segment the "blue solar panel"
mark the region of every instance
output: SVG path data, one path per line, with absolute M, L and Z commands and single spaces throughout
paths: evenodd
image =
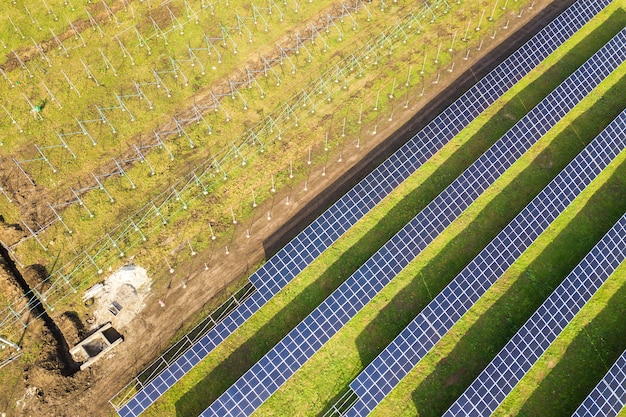
M 577 184 L 584 184 L 590 182 L 590 175 L 596 176 L 602 161 L 590 161 L 588 170 L 582 170 L 575 164 L 566 172 L 560 175 L 511 222 L 408 326 L 379 356 L 382 360 L 378 366 L 370 365 L 349 385 L 359 398 L 347 415 L 366 415 L 377 405 L 381 398 L 388 394 L 407 373 L 405 365 L 400 373 L 390 373 L 389 370 L 397 363 L 414 367 L 434 345 L 489 287 L 551 222 L 567 205 L 580 190 L 576 191 Z M 618 50 L 623 59 L 625 53 L 626 30 L 624 30 L 604 48 Z M 600 59 L 596 62 L 605 62 L 601 51 L 591 59 Z M 502 243 L 506 240 L 510 241 L 508 247 Z
M 615 38 L 607 44 L 534 108 L 401 230 L 307 317 L 209 407 L 202 415 L 222 415 L 228 404 L 236 403 L 238 407 L 225 415 L 242 415 L 240 409 L 253 410 L 264 401 L 389 282 L 400 271 L 507 169 L 558 121 L 552 110 L 561 108 L 563 116 L 578 103 L 626 58 L 626 29 L 622 35 Z M 519 256 L 525 243 L 530 243 L 539 233 L 532 228 L 546 227 L 553 220 L 548 213 L 539 225 L 529 225 L 525 220 L 520 223 L 526 235 L 533 235 L 531 240 L 514 236 L 506 238 L 515 243 L 508 246 L 496 239 L 489 250 L 481 252 L 483 258 L 492 260 L 494 265 L 487 269 L 499 275 Z M 547 210 L 564 209 L 567 204 L 549 200 L 554 195 L 547 195 L 541 203 L 549 203 Z M 469 306 L 454 297 L 447 308 L 461 312 Z M 587 181 L 602 170 L 595 168 L 580 176 L 580 181 Z M 432 332 L 429 326 L 424 329 L 434 339 L 446 332 Z M 508 235 L 515 235 L 514 231 L 507 230 Z M 387 373 L 382 373 L 381 378 L 386 380 Z M 553 187 L 557 189 L 553 194 L 559 195 L 558 186 Z M 307 352 L 295 355 L 300 349 Z M 476 272 L 483 275 L 485 269 Z M 573 173 L 574 179 L 580 175 Z
M 505 346 L 494 359 L 444 415 L 445 417 L 462 416 L 487 416 L 492 414 L 520 380 L 529 370 L 572 319 L 626 257 L 626 214 L 614 226 L 594 248 L 565 279 L 560 285 Z M 626 141 L 624 130 L 626 123 L 626 117 L 621 117 L 620 124 L 620 149 L 624 148 Z
M 393 189 L 411 174 L 484 110 L 600 11 L 609 4 L 611 0 L 579 0 L 571 6 L 465 93 L 350 191 L 261 267 L 250 279 L 258 291 L 249 298 L 197 343 L 204 347 L 201 354 L 192 355 L 188 360 L 194 366 L 238 327 L 235 323 L 243 323 L 285 285 Z M 118 410 L 120 416 L 135 417 L 154 401 L 145 394 L 144 388 L 124 406 Z M 285 266 L 290 259 L 298 259 L 298 265 L 291 268 Z M 162 372 L 171 374 L 181 364 L 176 364 Z M 341 204 L 348 209 L 336 210 Z
M 603 378 L 574 413 L 571 417 L 615 417 L 626 405 L 626 351 L 621 355 Z

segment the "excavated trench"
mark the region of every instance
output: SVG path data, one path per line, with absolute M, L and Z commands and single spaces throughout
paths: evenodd
M 62 364 L 61 373 L 64 376 L 71 376 L 79 370 L 79 365 L 72 357 L 70 353 L 68 344 L 62 332 L 55 322 L 45 309 L 41 301 L 31 290 L 30 286 L 20 272 L 6 247 L 0 244 L 0 255 L 4 260 L 9 272 L 21 289 L 23 293 L 29 297 L 29 303 L 32 314 L 36 317 L 41 317 L 45 325 L 51 333 L 56 343 L 57 354 L 58 358 Z

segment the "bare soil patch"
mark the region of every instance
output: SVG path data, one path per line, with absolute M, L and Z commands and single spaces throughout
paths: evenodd
M 92 319 L 89 323 L 90 329 L 95 329 L 110 321 L 115 329 L 123 332 L 127 326 L 131 324 L 136 315 L 145 307 L 145 300 L 149 294 L 151 281 L 145 269 L 131 264 L 123 267 L 111 275 L 102 282 L 91 288 L 91 292 L 85 301 L 88 305 L 91 299 L 93 303 L 91 310 Z

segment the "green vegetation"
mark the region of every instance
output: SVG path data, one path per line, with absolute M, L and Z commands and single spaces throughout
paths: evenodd
M 87 19 L 87 13 L 89 9 L 93 15 L 104 8 L 100 5 L 87 7 L 65 0 L 47 0 L 38 4 L 26 4 L 14 1 L 3 3 L 2 18 L 0 28 L 0 46 L 7 51 L 16 51 L 25 46 L 33 46 L 33 41 L 40 42 L 50 39 L 53 33 L 59 35 L 68 27 L 68 20 L 73 22 L 79 19 Z
M 136 190 L 123 177 L 106 180 L 106 186 L 117 201 L 113 211 L 107 199 L 96 189 L 83 197 L 86 206 L 97 214 L 92 218 L 77 204 L 62 210 L 63 219 L 73 226 L 71 234 L 57 221 L 41 237 L 54 249 L 45 254 L 33 238 L 18 248 L 22 261 L 64 265 L 85 248 L 95 250 L 111 226 L 129 219 L 138 208 L 181 185 L 176 180 L 195 166 L 206 165 L 261 124 L 322 76 L 341 72 L 327 102 L 322 92 L 297 118 L 263 138 L 267 147 L 251 145 L 210 176 L 208 194 L 163 207 L 167 225 L 158 218 L 142 231 L 148 235 L 147 244 L 98 251 L 100 265 L 116 265 L 132 254 L 153 273 L 164 258 L 174 256 L 174 264 L 184 261 L 187 243 L 202 251 L 212 245 L 206 225 L 210 221 L 224 241 L 233 237 L 231 214 L 247 221 L 255 218 L 249 195 L 255 191 L 259 202 L 273 197 L 269 187 L 288 188 L 309 178 L 312 167 L 320 167 L 366 136 L 405 102 L 420 100 L 425 87 L 457 59 L 452 49 L 456 36 L 480 16 L 480 7 L 456 6 L 423 29 L 414 43 L 382 44 L 379 63 L 361 75 L 342 60 L 378 35 L 381 27 L 392 28 L 413 11 L 408 0 L 385 10 L 371 8 L 371 21 L 360 14 L 356 31 L 345 21 L 326 40 L 328 52 L 322 51 L 322 42 L 310 48 L 312 62 L 294 54 L 295 73 L 287 61 L 280 67 L 280 88 L 271 76 L 224 103 L 216 114 L 207 114 L 213 133 L 208 136 L 205 125 L 188 127 L 187 136 L 166 142 L 176 156 L 173 162 L 164 148 L 147 156 L 155 175 L 147 175 L 145 165 L 128 166 L 127 174 L 140 185 Z M 517 121 L 626 24 L 626 6 L 619 0 L 504 96 L 348 232 L 144 413 L 148 415 L 197 415 L 242 375 Z M 623 66 L 532 148 L 259 409 L 258 415 L 306 415 L 322 413 L 348 390 L 348 384 L 527 203 L 626 106 L 626 79 Z M 374 413 L 378 415 L 440 415 L 461 393 L 571 269 L 626 209 L 626 156 L 623 152 L 435 347 Z M 3 84 L 0 96 L 20 118 L 26 134 L 0 136 L 6 161 L 28 157 L 34 139 L 48 145 L 55 143 L 45 132 L 75 130 L 75 117 L 94 105 L 105 105 L 115 92 L 106 86 L 124 85 L 116 94 L 132 94 L 132 80 L 150 78 L 152 68 L 167 68 L 174 56 L 184 60 L 190 38 L 199 39 L 209 29 L 218 30 L 220 20 L 231 22 L 235 12 L 249 14 L 251 5 L 237 1 L 210 19 L 212 27 L 186 25 L 184 37 L 173 27 L 167 42 L 149 40 L 152 54 L 131 28 L 151 26 L 148 16 L 160 20 L 161 30 L 173 23 L 163 6 L 149 10 L 150 3 L 119 11 L 117 18 L 101 23 L 106 29 L 121 35 L 134 58 L 125 57 L 112 35 L 103 40 L 94 28 L 66 41 L 73 58 L 65 62 L 60 49 L 51 51 L 55 69 L 47 70 L 41 61 L 30 64 L 38 79 L 30 82 L 18 67 L 8 77 L 22 82 L 13 89 Z M 237 71 L 277 52 L 270 47 L 329 12 L 331 1 L 315 1 L 298 12 L 285 9 L 284 20 L 272 16 L 272 31 L 254 31 L 254 42 L 247 42 L 245 31 L 224 47 L 224 59 L 207 78 L 197 66 L 176 70 L 189 76 L 189 83 L 165 74 L 172 98 L 162 91 L 146 93 L 159 111 L 154 112 L 138 101 L 128 104 L 137 121 L 116 109 L 112 120 L 118 132 L 98 123 L 98 147 L 83 138 L 70 146 L 82 155 L 74 161 L 62 149 L 50 151 L 59 171 L 55 175 L 42 163 L 29 172 L 48 199 L 63 198 L 92 172 L 109 169 L 101 161 L 127 157 L 134 143 L 150 143 L 152 129 L 172 128 L 170 120 L 214 90 L 223 91 Z M 502 407 L 522 415 L 556 415 L 558 404 L 573 410 L 626 345 L 626 337 L 611 332 L 625 316 L 623 266 L 593 299 Z M 102 63 L 92 67 L 104 88 L 95 88 L 83 75 L 80 58 L 92 63 L 101 58 L 97 45 L 105 49 L 120 72 L 119 79 Z M 0 198 L 0 211 L 17 223 L 24 210 Z M 40 100 L 47 86 L 58 92 L 64 109 Z M 77 98 L 60 72 L 62 66 L 84 94 Z M 33 100 L 44 120 L 29 115 L 22 95 Z M 165 274 L 156 276 L 155 292 L 168 285 Z M 495 26 L 502 11 L 494 6 L 495 22 L 484 22 L 483 31 Z M 470 31 L 464 49 L 478 41 L 478 31 Z M 0 120 L 1 131 L 15 131 L 8 118 Z M 92 269 L 78 289 L 89 286 L 96 277 Z M 174 8 L 173 14 L 193 20 L 188 10 Z M 556 400 L 545 414 L 542 408 L 549 397 Z M 83 17 L 83 11 L 72 10 L 71 19 Z M 23 357 L 33 361 L 35 349 Z M 566 381 L 573 373 L 577 384 Z M 214 299 L 205 313 L 218 304 Z M 225 121 L 224 110 L 233 121 Z
M 149 56 L 144 49 L 135 50 L 136 36 L 131 29 L 135 26 L 146 28 L 154 14 L 167 13 L 165 8 L 136 11 L 137 18 L 122 15 L 117 18 L 124 23 L 127 49 L 133 52 L 135 65 L 130 64 L 113 38 L 100 39 L 97 31 L 86 31 L 83 36 L 88 48 L 72 48 L 71 60 L 63 63 L 63 70 L 72 76 L 81 97 L 76 97 L 55 65 L 42 76 L 44 84 L 57 93 L 62 109 L 49 102 L 43 112 L 44 121 L 35 121 L 28 113 L 28 106 L 20 94 L 25 94 L 35 101 L 46 94 L 43 84 L 22 82 L 18 88 L 2 90 L 3 98 L 13 105 L 8 108 L 24 130 L 25 135 L 7 135 L 3 140 L 5 150 L 21 160 L 34 151 L 31 144 L 50 145 L 59 142 L 55 136 L 46 137 L 42 134 L 52 127 L 59 132 L 72 132 L 78 130 L 75 118 L 92 119 L 97 117 L 93 105 L 107 107 L 116 105 L 114 94 L 123 95 L 133 94 L 133 82 L 155 82 L 151 70 L 168 70 L 170 58 L 186 59 L 188 45 L 195 46 L 204 37 L 221 35 L 220 23 L 230 27 L 238 12 L 242 17 L 249 6 L 234 1 L 231 7 L 216 7 L 216 15 L 209 17 L 206 9 L 202 20 L 210 19 L 210 24 L 185 25 L 185 36 L 176 32 L 168 34 L 167 41 L 151 39 L 152 52 Z M 315 2 L 304 6 L 299 13 L 285 10 L 283 22 L 271 21 L 271 31 L 255 30 L 253 43 L 236 38 L 237 54 L 233 54 L 233 45 L 228 43 L 210 56 L 201 56 L 207 75 L 202 75 L 199 65 L 180 68 L 192 82 L 185 86 L 181 76 L 162 74 L 163 84 L 161 88 L 146 86 L 142 89 L 155 108 L 150 110 L 145 102 L 129 99 L 124 102 L 135 117 L 134 123 L 124 112 L 113 110 L 105 114 L 117 131 L 114 135 L 108 125 L 84 125 L 99 144 L 93 147 L 87 139 L 66 138 L 68 144 L 80 158 L 74 160 L 62 149 L 53 149 L 49 158 L 57 170 L 54 174 L 44 163 L 38 163 L 38 169 L 26 169 L 38 184 L 62 196 L 93 173 L 105 173 L 112 168 L 112 158 L 122 159 L 133 157 L 133 144 L 150 144 L 155 142 L 152 131 L 171 130 L 172 117 L 181 117 L 194 103 L 200 105 L 211 103 L 210 94 L 214 88 L 216 94 L 225 89 L 229 78 L 244 65 L 251 65 L 262 56 L 271 56 L 273 47 L 294 25 L 306 26 L 329 6 L 330 2 Z M 319 73 L 335 62 L 351 47 L 329 38 L 329 51 L 337 54 L 324 61 L 321 48 L 309 48 L 317 59 L 306 65 L 307 70 L 294 74 L 278 69 L 283 81 L 280 88 L 273 85 L 269 77 L 260 80 L 267 92 L 266 99 L 260 100 L 258 88 L 244 92 L 250 110 L 244 112 L 241 100 L 222 100 L 233 121 L 226 124 L 223 112 L 204 115 L 214 134 L 208 135 L 205 124 L 186 126 L 187 133 L 195 145 L 192 150 L 186 138 L 170 138 L 164 143 L 176 158 L 172 162 L 165 149 L 144 152 L 156 175 L 149 175 L 144 163 L 125 167 L 128 175 L 138 186 L 135 190 L 125 178 L 111 178 L 103 183 L 116 202 L 112 208 L 102 191 L 93 191 L 82 197 L 85 205 L 95 216 L 90 218 L 84 208 L 72 205 L 62 211 L 64 221 L 72 227 L 73 233 L 69 237 L 62 224 L 55 224 L 45 232 L 45 241 L 57 239 L 74 247 L 81 247 L 110 230 L 110 225 L 119 222 L 165 190 L 164 183 L 176 184 L 177 177 L 202 161 L 220 155 L 223 149 L 233 145 L 240 136 L 288 97 L 294 96 L 313 74 Z M 211 195 L 207 217 L 218 219 L 217 231 L 229 222 L 222 219 L 224 207 L 238 207 L 232 201 L 242 195 L 232 196 L 219 207 L 214 202 L 224 198 Z M 17 252 L 24 264 L 42 255 L 36 242 L 28 243 Z M 353 42 L 362 42 L 371 36 L 371 23 L 362 21 L 363 30 L 347 33 Z M 76 75 L 84 73 L 80 59 L 89 64 L 101 85 L 98 89 L 92 81 Z M 118 77 L 107 69 L 97 47 L 106 48 L 108 58 L 117 69 Z M 20 216 L 15 207 L 2 201 L 3 212 L 12 214 L 7 221 L 18 221 Z M 282 170 L 288 161 L 265 160 L 268 172 Z M 379 13 L 379 25 L 397 19 L 394 13 Z M 77 254 L 63 251 L 61 265 Z M 3 118 L 7 132 L 12 128 L 8 119 Z M 222 56 L 221 63 L 217 64 L 217 52 Z M 111 85 L 120 86 L 119 90 L 106 87 Z M 165 88 L 171 90 L 171 97 L 167 96 Z M 267 177 L 256 179 L 267 183 Z M 14 180 L 25 180 L 16 176 Z

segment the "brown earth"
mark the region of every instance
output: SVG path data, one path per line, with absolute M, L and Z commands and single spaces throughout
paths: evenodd
M 322 166 L 312 168 L 308 180 L 308 190 L 304 192 L 304 184 L 295 184 L 289 189 L 277 193 L 273 199 L 257 207 L 252 219 L 238 225 L 229 242 L 217 244 L 178 267 L 176 273 L 170 275 L 167 270 L 152 278 L 156 281 L 170 281 L 166 288 L 155 287 L 144 309 L 123 332 L 125 341 L 108 356 L 89 369 L 68 377 L 62 377 L 54 341 L 41 324 L 31 325 L 24 336 L 24 346 L 38 345 L 37 357 L 16 362 L 6 367 L 21 377 L 1 381 L 3 388 L 0 397 L 0 412 L 21 416 L 99 416 L 113 414 L 108 400 L 163 350 L 178 330 L 228 285 L 247 276 L 255 265 L 273 254 L 327 207 L 423 126 L 478 79 L 542 27 L 574 0 L 536 0 L 532 10 L 525 9 L 521 19 L 512 13 L 508 30 L 501 30 L 494 40 L 487 36 L 480 52 L 472 51 L 469 61 L 459 60 L 453 73 L 443 71 L 439 85 L 429 84 L 423 97 L 411 99 L 409 109 L 396 112 L 391 123 L 384 117 L 375 136 L 371 134 L 371 126 L 364 129 L 360 149 L 348 143 L 342 152 L 343 160 L 339 164 L 337 154 L 329 160 L 322 177 Z M 70 345 L 85 335 L 83 322 L 86 318 L 67 314 L 55 317 Z M 1 291 L 12 288 L 5 272 L 0 268 Z M 205 261 L 209 266 L 208 272 L 203 269 Z M 271 212 L 271 221 L 267 220 L 267 212 Z M 164 308 L 159 305 L 159 299 L 165 303 Z M 246 238 L 247 228 L 252 236 Z

